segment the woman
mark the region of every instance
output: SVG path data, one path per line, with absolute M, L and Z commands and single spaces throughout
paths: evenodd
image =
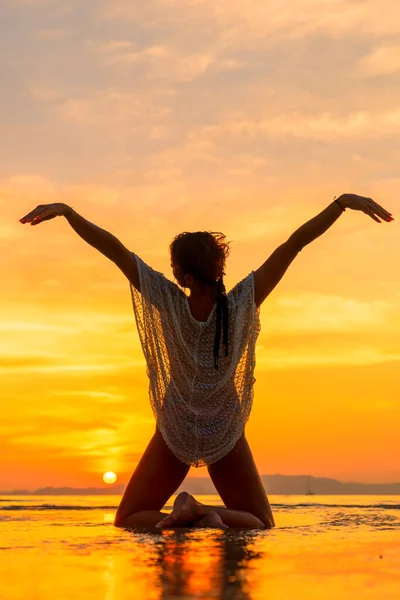
M 252 271 L 227 294 L 223 283 L 224 267 L 230 249 L 223 234 L 207 232 L 183 233 L 176 236 L 170 246 L 171 264 L 178 285 L 191 291 L 188 298 L 181 288 L 150 267 L 111 234 L 86 220 L 65 204 L 40 205 L 20 221 L 34 225 L 59 215 L 65 216 L 72 228 L 87 242 L 113 261 L 129 280 L 135 317 L 147 367 L 150 400 L 156 419 L 156 430 L 129 482 L 117 511 L 114 524 L 123 527 L 148 527 L 171 528 L 183 526 L 256 529 L 271 528 L 275 525 L 270 505 L 244 433 L 253 400 L 255 345 L 260 330 L 259 307 L 278 283 L 294 259 L 305 246 L 328 230 L 347 208 L 364 212 L 377 222 L 394 220 L 392 215 L 371 199 L 353 194 L 343 194 L 318 215 L 294 232 L 256 271 Z M 178 494 L 170 515 L 160 511 L 183 481 L 191 466 L 206 466 L 225 507 L 204 506 L 185 492 Z M 221 328 L 223 332 L 224 354 L 219 356 Z

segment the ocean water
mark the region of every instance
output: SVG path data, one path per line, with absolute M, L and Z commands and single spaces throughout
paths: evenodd
M 0 495 L 0 591 L 2 600 L 38 599 L 137 600 L 209 599 L 240 600 L 318 600 L 400 600 L 400 496 L 269 496 L 276 523 L 274 530 L 252 531 L 197 529 L 178 529 L 155 533 L 115 528 L 112 524 L 120 496 L 4 496 Z M 197 496 L 198 500 L 206 504 L 223 505 L 217 496 Z M 172 499 L 164 510 L 171 510 Z

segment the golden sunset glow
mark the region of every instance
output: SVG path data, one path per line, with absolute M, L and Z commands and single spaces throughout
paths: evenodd
M 55 486 L 91 487 L 111 463 L 120 483 L 127 483 L 154 432 L 155 422 L 149 403 L 146 366 L 136 327 L 128 279 L 110 260 L 82 240 L 62 216 L 33 226 L 18 221 L 39 204 L 63 202 L 90 221 L 116 235 L 126 247 L 173 281 L 168 246 L 179 231 L 222 231 L 232 243 L 224 280 L 227 291 L 264 261 L 296 229 L 323 210 L 338 195 L 349 192 L 371 197 L 394 214 L 395 222 L 379 224 L 360 212 L 347 210 L 326 233 L 303 250 L 261 308 L 261 333 L 258 339 L 254 406 L 246 431 L 259 472 L 335 478 L 346 481 L 385 482 L 400 480 L 400 332 L 399 87 L 398 2 L 388 0 L 383 11 L 378 2 L 275 2 L 213 1 L 144 3 L 106 0 L 100 3 L 5 2 L 6 21 L 27 35 L 8 35 L 1 101 L 12 116 L 4 121 L 0 166 L 1 311 L 0 316 L 0 435 L 3 460 L 0 491 Z M 190 470 L 190 476 L 207 476 L 205 468 Z
M 112 484 L 116 482 L 117 478 L 117 475 L 113 472 L 110 471 L 103 474 L 103 481 L 108 484 Z

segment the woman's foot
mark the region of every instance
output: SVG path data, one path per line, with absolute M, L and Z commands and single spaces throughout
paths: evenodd
M 186 492 L 181 492 L 175 500 L 172 512 L 158 523 L 155 527 L 160 528 L 179 526 L 190 525 L 201 517 L 200 506 L 195 499 L 195 498 Z
M 222 519 L 217 513 L 213 511 L 209 511 L 207 514 L 196 521 L 193 526 L 196 528 L 210 528 L 226 530 L 230 528 L 223 523 Z

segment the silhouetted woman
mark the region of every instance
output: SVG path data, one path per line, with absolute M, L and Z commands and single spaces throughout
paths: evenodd
M 394 220 L 392 215 L 371 199 L 353 194 L 343 194 L 318 215 L 294 232 L 256 271 L 252 271 L 227 294 L 223 283 L 224 269 L 229 247 L 222 233 L 204 232 L 185 232 L 176 236 L 170 246 L 171 266 L 179 286 L 154 270 L 110 233 L 89 222 L 64 203 L 40 205 L 20 221 L 34 225 L 62 214 L 79 236 L 114 262 L 129 280 L 135 317 L 146 363 L 150 400 L 156 421 L 156 430 L 129 482 L 116 514 L 115 525 L 125 527 L 170 527 L 185 526 L 228 528 L 272 528 L 275 524 L 270 505 L 245 436 L 245 427 L 252 408 L 256 341 L 260 331 L 259 309 L 262 303 L 279 282 L 294 259 L 304 247 L 328 230 L 347 208 L 364 212 L 377 222 Z M 205 466 L 226 508 L 202 505 L 186 492 L 177 495 L 171 515 L 160 512 L 185 478 L 191 466 Z M 189 298 L 181 288 L 189 288 Z M 219 353 L 222 336 L 223 354 Z

